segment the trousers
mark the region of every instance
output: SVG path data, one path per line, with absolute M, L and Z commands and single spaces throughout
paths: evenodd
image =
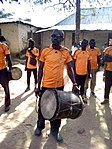
M 34 78 L 34 82 L 36 86 L 37 82 L 37 68 L 35 69 L 28 69 L 27 67 L 27 86 L 30 87 L 30 82 L 31 72 L 33 72 Z
M 112 71 L 107 71 L 106 69 L 105 74 L 105 84 L 104 97 L 105 98 L 109 99 L 110 90 L 112 85 Z
M 5 95 L 5 107 L 8 107 L 11 103 L 10 96 L 9 83 L 8 72 L 7 68 L 3 68 L 5 69 L 0 70 L 0 83 L 4 89 Z
M 85 83 L 87 75 L 76 75 L 76 81 L 79 88 L 80 86 L 80 92 L 81 96 L 83 96 L 85 89 Z

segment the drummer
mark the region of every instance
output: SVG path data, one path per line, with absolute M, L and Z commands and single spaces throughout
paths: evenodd
M 0 36 L 0 83 L 4 89 L 5 95 L 5 112 L 9 111 L 11 102 L 10 97 L 9 82 L 11 75 L 11 71 L 10 73 L 12 66 L 12 64 L 10 56 L 10 50 L 6 44 L 4 43 L 4 39 L 6 39 L 2 36 Z M 6 63 L 7 62 L 8 67 L 7 69 Z
M 70 55 L 69 50 L 63 46 L 61 44 L 64 39 L 64 32 L 56 29 L 52 32 L 51 37 L 52 44 L 46 48 L 45 48 L 41 51 L 40 58 L 40 64 L 38 74 L 38 88 L 35 90 L 36 96 L 40 96 L 41 93 L 41 95 L 48 89 L 52 89 L 63 90 L 64 88 L 64 77 L 63 79 L 64 65 L 66 64 L 68 72 L 68 76 L 69 76 L 73 84 L 73 90 L 77 91 L 77 86 L 73 72 L 71 66 L 72 59 Z M 63 138 L 62 137 L 59 133 L 59 128 L 61 124 L 61 119 L 55 119 L 57 120 L 50 121 L 51 128 L 50 131 L 51 134 L 57 142 L 63 142 Z M 45 127 L 45 120 L 42 115 L 39 107 L 38 113 L 38 117 L 37 126 L 35 131 L 35 135 L 38 136 L 40 136 L 42 131 Z M 41 86 L 41 81 L 42 83 L 42 89 Z

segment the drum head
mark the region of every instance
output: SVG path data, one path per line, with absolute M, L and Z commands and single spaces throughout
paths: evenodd
M 16 67 L 12 67 L 11 72 L 12 76 L 12 80 L 17 80 L 21 78 L 22 74 L 22 72 L 20 68 Z
M 44 118 L 48 120 L 52 119 L 52 118 L 55 114 L 57 106 L 57 102 L 55 94 L 53 91 L 54 90 L 46 90 L 43 94 L 41 98 L 40 106 L 41 112 Z

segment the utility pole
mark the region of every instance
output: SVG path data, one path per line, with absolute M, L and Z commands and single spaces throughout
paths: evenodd
M 80 38 L 80 0 L 76 0 L 76 24 L 75 37 L 75 42 L 78 43 Z

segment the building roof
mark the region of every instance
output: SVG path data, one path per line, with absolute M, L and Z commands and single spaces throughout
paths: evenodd
M 99 23 L 97 24 L 102 23 L 112 23 L 112 7 L 102 7 L 100 8 L 85 8 L 81 9 L 81 19 L 80 17 L 81 21 L 81 24 L 94 24 Z M 57 25 L 75 25 L 76 15 L 76 13 L 73 13 L 73 14 L 69 16 L 63 20 L 56 24 Z
M 112 7 L 103 7 L 99 8 L 86 8 L 81 9 L 81 15 L 80 26 L 80 30 L 112 30 Z M 68 30 L 75 30 L 76 28 L 76 13 L 73 13 L 73 14 L 69 16 L 63 20 L 56 24 L 51 28 L 49 29 L 53 29 Z
M 0 19 L 0 24 L 4 24 L 13 23 L 21 23 L 22 24 L 31 26 L 36 27 L 41 29 L 44 28 L 44 27 L 37 25 L 30 23 L 32 22 L 21 20 L 22 19 L 18 20 L 20 19 L 15 20 L 17 19 L 11 19 L 4 18 Z

